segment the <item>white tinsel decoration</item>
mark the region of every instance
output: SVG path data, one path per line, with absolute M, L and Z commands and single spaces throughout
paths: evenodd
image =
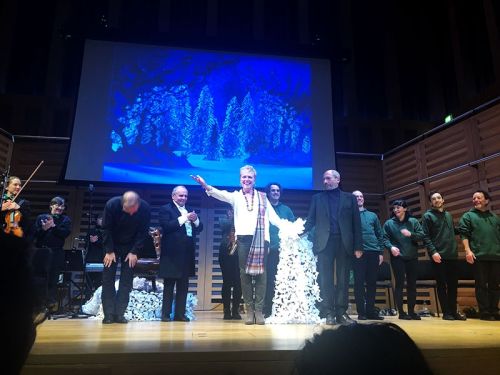
M 161 319 L 161 314 L 163 290 L 163 282 L 157 280 L 156 283 L 157 292 L 153 291 L 152 282 L 144 278 L 135 277 L 133 281 L 133 289 L 130 294 L 129 302 L 126 311 L 124 315 L 126 319 L 134 321 L 152 321 Z M 98 318 L 104 318 L 101 299 L 102 287 L 98 287 L 91 299 L 82 307 L 82 311 L 87 314 L 94 315 Z M 197 304 L 197 297 L 191 293 L 188 292 L 186 304 L 186 317 L 191 321 L 195 320 L 194 309 Z M 119 281 L 116 281 L 115 288 L 118 288 Z M 170 317 L 173 318 L 173 312 Z
M 322 323 L 316 304 L 320 299 L 320 290 L 317 281 L 318 273 L 316 267 L 317 257 L 313 254 L 311 242 L 304 237 L 302 238 L 298 235 L 304 231 L 304 221 L 300 218 L 293 223 L 283 220 L 279 230 L 280 244 L 280 256 L 276 276 L 275 291 L 271 316 L 266 319 L 266 323 L 275 324 L 303 324 Z

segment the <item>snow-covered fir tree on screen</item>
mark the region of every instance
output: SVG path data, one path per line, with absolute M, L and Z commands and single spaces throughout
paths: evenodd
M 113 129 L 110 134 L 111 148 L 116 152 L 125 149 L 125 145 L 132 146 L 138 144 L 150 146 L 167 153 L 178 151 L 188 154 L 193 153 L 205 155 L 207 160 L 218 160 L 222 157 L 231 158 L 247 155 L 251 160 L 278 162 L 291 153 L 304 154 L 299 156 L 297 161 L 303 160 L 307 162 L 310 157 L 310 148 L 302 147 L 303 143 L 309 143 L 309 135 L 300 135 L 301 123 L 294 108 L 286 105 L 279 99 L 266 92 L 259 94 L 258 110 L 254 110 L 250 92 L 246 94 L 241 107 L 234 95 L 226 106 L 226 115 L 221 128 L 214 112 L 214 100 L 208 86 L 204 86 L 199 96 L 193 116 L 191 117 L 188 93 L 180 91 L 180 87 L 174 87 L 169 90 L 162 87 L 154 87 L 151 91 L 139 95 L 134 103 L 125 107 L 125 116 L 119 117 L 118 122 L 124 126 L 120 129 Z M 186 96 L 178 97 L 179 92 Z
M 215 60 L 206 71 L 180 77 L 180 73 L 165 69 L 166 73 L 156 66 L 154 74 L 150 72 L 147 82 L 137 84 L 139 74 L 135 69 L 134 84 L 126 83 L 118 73 L 115 84 L 115 107 L 110 116 L 112 125 L 109 131 L 109 151 L 104 164 L 103 179 L 110 181 L 118 181 L 124 178 L 140 181 L 157 176 L 155 182 L 161 182 L 171 171 L 160 168 L 184 168 L 185 174 L 234 170 L 234 167 L 250 163 L 258 169 L 287 168 L 290 181 L 307 180 L 312 170 L 311 142 L 310 75 L 307 67 L 300 64 L 284 64 L 282 70 L 279 62 L 275 62 L 269 66 L 249 63 L 240 57 L 223 64 Z M 150 85 L 150 81 L 179 83 L 175 84 Z M 290 70 L 289 74 L 283 73 L 286 69 Z

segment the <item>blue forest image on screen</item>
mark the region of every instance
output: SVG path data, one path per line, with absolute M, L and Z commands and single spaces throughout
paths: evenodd
M 260 185 L 277 180 L 288 188 L 308 189 L 312 187 L 311 129 L 311 68 L 307 62 L 296 59 L 180 49 L 165 48 L 161 49 L 143 49 L 139 55 L 127 50 L 115 51 L 108 116 L 109 132 L 109 144 L 103 165 L 103 181 L 110 181 L 170 184 L 192 184 L 189 174 L 201 174 L 212 184 L 222 186 L 236 186 L 239 181 L 238 170 L 245 164 L 252 164 L 258 171 L 257 181 Z

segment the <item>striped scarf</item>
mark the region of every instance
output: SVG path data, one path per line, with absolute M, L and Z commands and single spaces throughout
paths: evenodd
M 245 273 L 249 275 L 260 275 L 264 273 L 264 264 L 265 242 L 265 225 L 266 203 L 267 201 L 265 193 L 258 192 L 257 196 L 258 200 L 258 212 L 256 228 L 247 258 Z

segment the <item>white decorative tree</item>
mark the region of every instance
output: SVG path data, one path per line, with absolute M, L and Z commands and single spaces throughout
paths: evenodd
M 286 222 L 280 228 L 280 257 L 277 270 L 272 312 L 271 316 L 266 319 L 266 323 L 275 324 L 309 324 L 322 322 L 316 304 L 320 299 L 320 292 L 317 280 L 318 273 L 316 267 L 317 259 L 312 250 L 312 243 L 304 237 L 300 239 L 299 234 L 303 231 L 304 221 L 299 218 L 294 223 Z

